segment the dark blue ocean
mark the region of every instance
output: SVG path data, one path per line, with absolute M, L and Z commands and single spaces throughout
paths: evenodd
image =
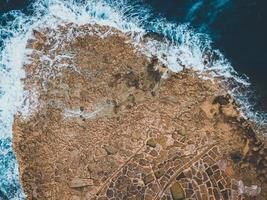
M 143 8 L 150 11 L 149 17 L 143 19 L 151 22 L 143 22 L 148 31 L 157 32 L 167 37 L 172 37 L 176 32 L 169 29 L 164 30 L 164 22 L 175 26 L 186 25 L 195 32 L 208 36 L 211 42 L 211 47 L 219 50 L 228 61 L 237 73 L 236 76 L 246 80 L 250 85 L 233 90 L 233 94 L 240 92 L 236 97 L 245 98 L 247 104 L 251 105 L 250 111 L 264 116 L 259 119 L 266 117 L 267 109 L 267 1 L 263 0 L 181 0 L 177 1 L 173 0 L 142 0 L 137 1 L 125 1 L 129 10 L 141 12 Z M 43 1 L 42 8 L 35 10 L 37 6 L 32 6 L 33 0 L 0 0 L 0 49 L 2 52 L 0 56 L 0 200 L 11 199 L 23 199 L 23 195 L 18 180 L 18 174 L 15 157 L 12 151 L 11 142 L 11 132 L 10 123 L 14 111 L 12 102 L 17 100 L 17 96 L 13 99 L 9 97 L 9 92 L 15 88 L 16 84 L 19 84 L 17 76 L 13 75 L 16 71 L 12 72 L 13 68 L 7 64 L 12 62 L 12 54 L 19 56 L 10 49 L 6 48 L 10 45 L 7 41 L 11 38 L 18 37 L 20 33 L 25 33 L 31 24 L 31 16 L 35 16 L 35 22 L 47 15 L 46 7 L 48 8 L 52 0 Z M 88 12 L 93 12 L 92 16 L 102 18 L 109 18 L 108 14 L 103 12 L 99 17 L 93 9 L 87 8 Z M 118 8 L 115 1 L 106 1 Z M 80 0 L 78 2 L 82 6 L 86 0 Z M 140 12 L 139 20 L 146 14 Z M 156 19 L 164 19 L 161 25 Z M 233 85 L 229 84 L 229 89 L 233 89 L 235 82 Z M 189 45 L 191 49 L 198 45 Z M 138 12 L 131 15 L 138 16 Z M 193 33 L 191 37 L 196 37 Z M 9 82 L 6 82 L 6 76 Z M 71 7 L 70 3 L 67 8 Z M 201 40 L 200 36 L 197 41 Z M 6 117 L 9 112 L 10 116 Z M 179 36 L 177 40 L 179 44 Z
M 267 1 L 263 0 L 182 0 L 178 1 L 168 0 L 163 1 L 157 0 L 145 0 L 146 3 L 152 6 L 154 12 L 163 15 L 169 20 L 181 23 L 188 22 L 201 32 L 208 33 L 211 37 L 215 47 L 220 49 L 227 58 L 228 58 L 237 72 L 248 76 L 256 93 L 259 106 L 267 112 L 267 28 Z

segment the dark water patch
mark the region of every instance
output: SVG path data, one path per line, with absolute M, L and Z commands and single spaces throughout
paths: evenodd
M 221 50 L 225 56 L 227 58 L 231 61 L 236 71 L 240 74 L 246 74 L 252 84 L 251 90 L 255 91 L 254 96 L 257 97 L 257 107 L 266 112 L 267 112 L 267 37 L 266 39 L 267 31 L 267 2 L 262 0 L 238 0 L 234 1 L 226 0 L 188 0 L 174 1 L 168 0 L 164 1 L 156 0 L 144 0 L 145 3 L 151 6 L 154 13 L 158 15 L 161 15 L 171 21 L 178 23 L 190 23 L 195 29 L 209 34 L 213 41 L 213 46 Z
M 5 139 L 1 139 L 0 142 L 0 194 L 1 200 L 10 199 L 18 199 L 18 198 L 22 192 L 18 181 L 15 176 L 14 178 L 12 175 L 16 174 L 16 167 L 15 165 L 16 159 L 11 147 L 12 141 L 11 143 L 11 138 L 7 138 Z
M 239 73 L 243 73 L 247 75 L 252 83 L 254 88 L 259 95 L 261 103 L 265 111 L 267 111 L 267 82 L 266 78 L 267 72 L 267 41 L 266 37 L 267 33 L 267 12 L 266 14 L 267 5 L 267 1 L 239 1 L 235 1 L 217 17 L 216 21 L 210 26 L 215 35 L 214 40 L 217 46 L 224 52 L 225 56 L 229 58 L 235 68 Z
M 23 9 L 27 7 L 32 1 L 33 0 L 0 0 L 0 14 L 3 13 L 13 10 Z
M 8 197 L 4 194 L 3 190 L 2 192 L 0 188 L 0 199 L 3 200 L 8 200 Z

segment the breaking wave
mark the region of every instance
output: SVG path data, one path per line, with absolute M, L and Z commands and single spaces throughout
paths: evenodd
M 145 43 L 144 51 L 149 57 L 157 56 L 159 60 L 175 72 L 179 72 L 185 67 L 192 68 L 200 72 L 209 72 L 213 77 L 224 77 L 223 84 L 228 87 L 231 94 L 241 106 L 241 112 L 246 116 L 262 125 L 266 125 L 267 118 L 266 113 L 260 113 L 253 110 L 251 104 L 247 102 L 248 94 L 244 92 L 249 86 L 248 78 L 239 76 L 235 71 L 228 60 L 224 57 L 220 51 L 212 48 L 212 43 L 208 35 L 194 31 L 189 24 L 182 24 L 172 23 L 161 17 L 153 15 L 148 7 L 145 7 L 142 1 L 132 1 L 120 0 L 116 1 L 108 0 L 74 1 L 54 0 L 37 0 L 24 11 L 12 11 L 1 16 L 0 29 L 0 135 L 0 199 L 23 199 L 24 197 L 18 181 L 18 172 L 15 157 L 11 149 L 12 128 L 13 116 L 18 111 L 27 116 L 31 111 L 29 104 L 26 100 L 28 94 L 24 93 L 21 79 L 25 77 L 23 65 L 28 62 L 27 55 L 30 51 L 26 49 L 27 40 L 32 36 L 33 29 L 40 29 L 45 27 L 56 28 L 59 24 L 70 23 L 80 25 L 89 23 L 94 24 L 106 25 L 116 28 L 130 36 L 137 46 L 144 38 L 148 38 Z M 192 19 L 197 9 L 202 5 L 203 1 L 198 1 L 190 10 L 187 16 Z M 220 1 L 213 7 L 219 6 L 219 8 L 229 1 Z M 206 60 L 207 55 L 211 56 L 212 60 L 208 64 Z

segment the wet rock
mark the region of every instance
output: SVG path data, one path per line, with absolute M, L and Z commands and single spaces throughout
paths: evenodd
M 221 199 L 220 196 L 220 194 L 217 188 L 214 188 L 213 191 L 215 199 Z
M 81 113 L 82 112 L 84 111 L 84 107 L 82 105 L 80 108 Z
M 170 189 L 173 200 L 181 200 L 185 199 L 185 195 L 183 190 L 181 186 L 178 182 L 175 182 L 171 187 Z
M 229 199 L 229 195 L 231 191 L 225 190 L 222 191 L 222 197 L 223 195 L 224 199 Z
M 131 71 L 129 71 L 125 76 L 127 86 L 130 87 L 140 88 L 139 87 L 139 80 L 137 76 Z
M 156 95 L 155 91 L 151 91 L 151 96 L 155 97 Z
M 177 181 L 183 178 L 186 178 L 185 174 L 183 172 L 179 174 L 176 178 Z
M 247 160 L 249 163 L 256 165 L 258 161 L 257 157 L 253 156 L 255 155 L 250 155 Z
M 109 189 L 108 189 L 106 193 L 106 194 L 108 198 L 112 198 L 114 193 L 113 190 Z
M 154 148 L 155 148 L 157 144 L 155 140 L 152 138 L 148 140 L 146 144 L 151 147 Z
M 37 40 L 38 40 L 43 43 L 44 41 L 45 43 L 46 37 L 47 36 L 43 35 L 45 34 L 36 30 L 33 30 L 33 34 Z
M 210 167 L 208 169 L 207 167 L 206 173 L 209 175 L 207 176 L 212 176 L 213 175 L 213 171 Z
M 69 184 L 69 187 L 74 188 L 79 188 L 88 186 L 92 186 L 93 185 L 93 181 L 92 179 L 82 178 L 74 178 L 74 180 L 73 178 Z
M 161 74 L 159 70 L 155 70 L 155 68 L 154 68 L 157 63 L 158 62 L 156 58 L 153 58 L 151 62 L 147 67 L 147 72 L 150 78 L 151 76 L 152 80 L 156 82 L 156 83 L 160 81 L 161 79 Z
M 246 128 L 245 131 L 246 136 L 247 136 L 251 139 L 253 140 L 251 141 L 255 141 L 256 139 L 256 134 L 254 130 L 253 131 L 252 126 L 251 128 L 250 126 Z
M 167 39 L 164 35 L 154 32 L 149 32 L 144 35 L 144 39 L 147 40 L 151 39 L 156 40 L 162 42 Z
M 230 156 L 233 161 L 235 164 L 240 162 L 242 159 L 242 154 L 238 151 L 231 153 Z
M 117 73 L 113 75 L 114 79 L 117 80 L 121 79 L 122 75 L 119 73 Z
M 230 98 L 227 94 L 227 96 L 221 96 L 223 95 L 215 97 L 212 103 L 215 104 L 226 105 L 230 103 Z

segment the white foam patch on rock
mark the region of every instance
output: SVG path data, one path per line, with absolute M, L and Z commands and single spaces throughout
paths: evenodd
M 64 110 L 63 115 L 63 116 L 65 119 L 72 118 L 77 118 L 90 119 L 94 119 L 97 115 L 99 113 L 105 108 L 103 107 L 101 108 L 99 108 L 95 110 L 94 111 L 89 113 L 89 112 L 86 113 L 79 110 L 72 110 L 68 109 Z
M 1 52 L 0 59 L 1 57 L 0 64 L 0 89 L 3 93 L 0 98 L 0 121 L 2 121 L 4 126 L 0 125 L 0 137 L 2 138 L 10 135 L 11 131 L 11 125 L 13 121 L 13 116 L 16 112 L 19 106 L 23 100 L 22 96 L 23 92 L 23 88 L 20 81 L 25 75 L 25 74 L 22 68 L 24 59 L 25 59 L 25 54 L 26 40 L 18 36 L 12 39 L 6 43 L 6 48 Z
M 113 104 L 101 104 L 103 105 L 98 105 L 94 107 L 94 109 L 90 112 L 81 111 L 80 109 L 65 109 L 62 114 L 64 119 L 74 118 L 89 119 L 94 119 L 99 115 L 105 116 L 109 116 L 112 112 L 113 114 L 114 106 Z
M 37 111 L 38 103 L 37 91 L 33 88 L 32 90 L 25 90 L 23 93 L 23 102 L 22 102 L 20 107 L 19 107 L 18 111 L 21 115 L 22 118 L 26 119 L 34 113 L 34 111 Z

